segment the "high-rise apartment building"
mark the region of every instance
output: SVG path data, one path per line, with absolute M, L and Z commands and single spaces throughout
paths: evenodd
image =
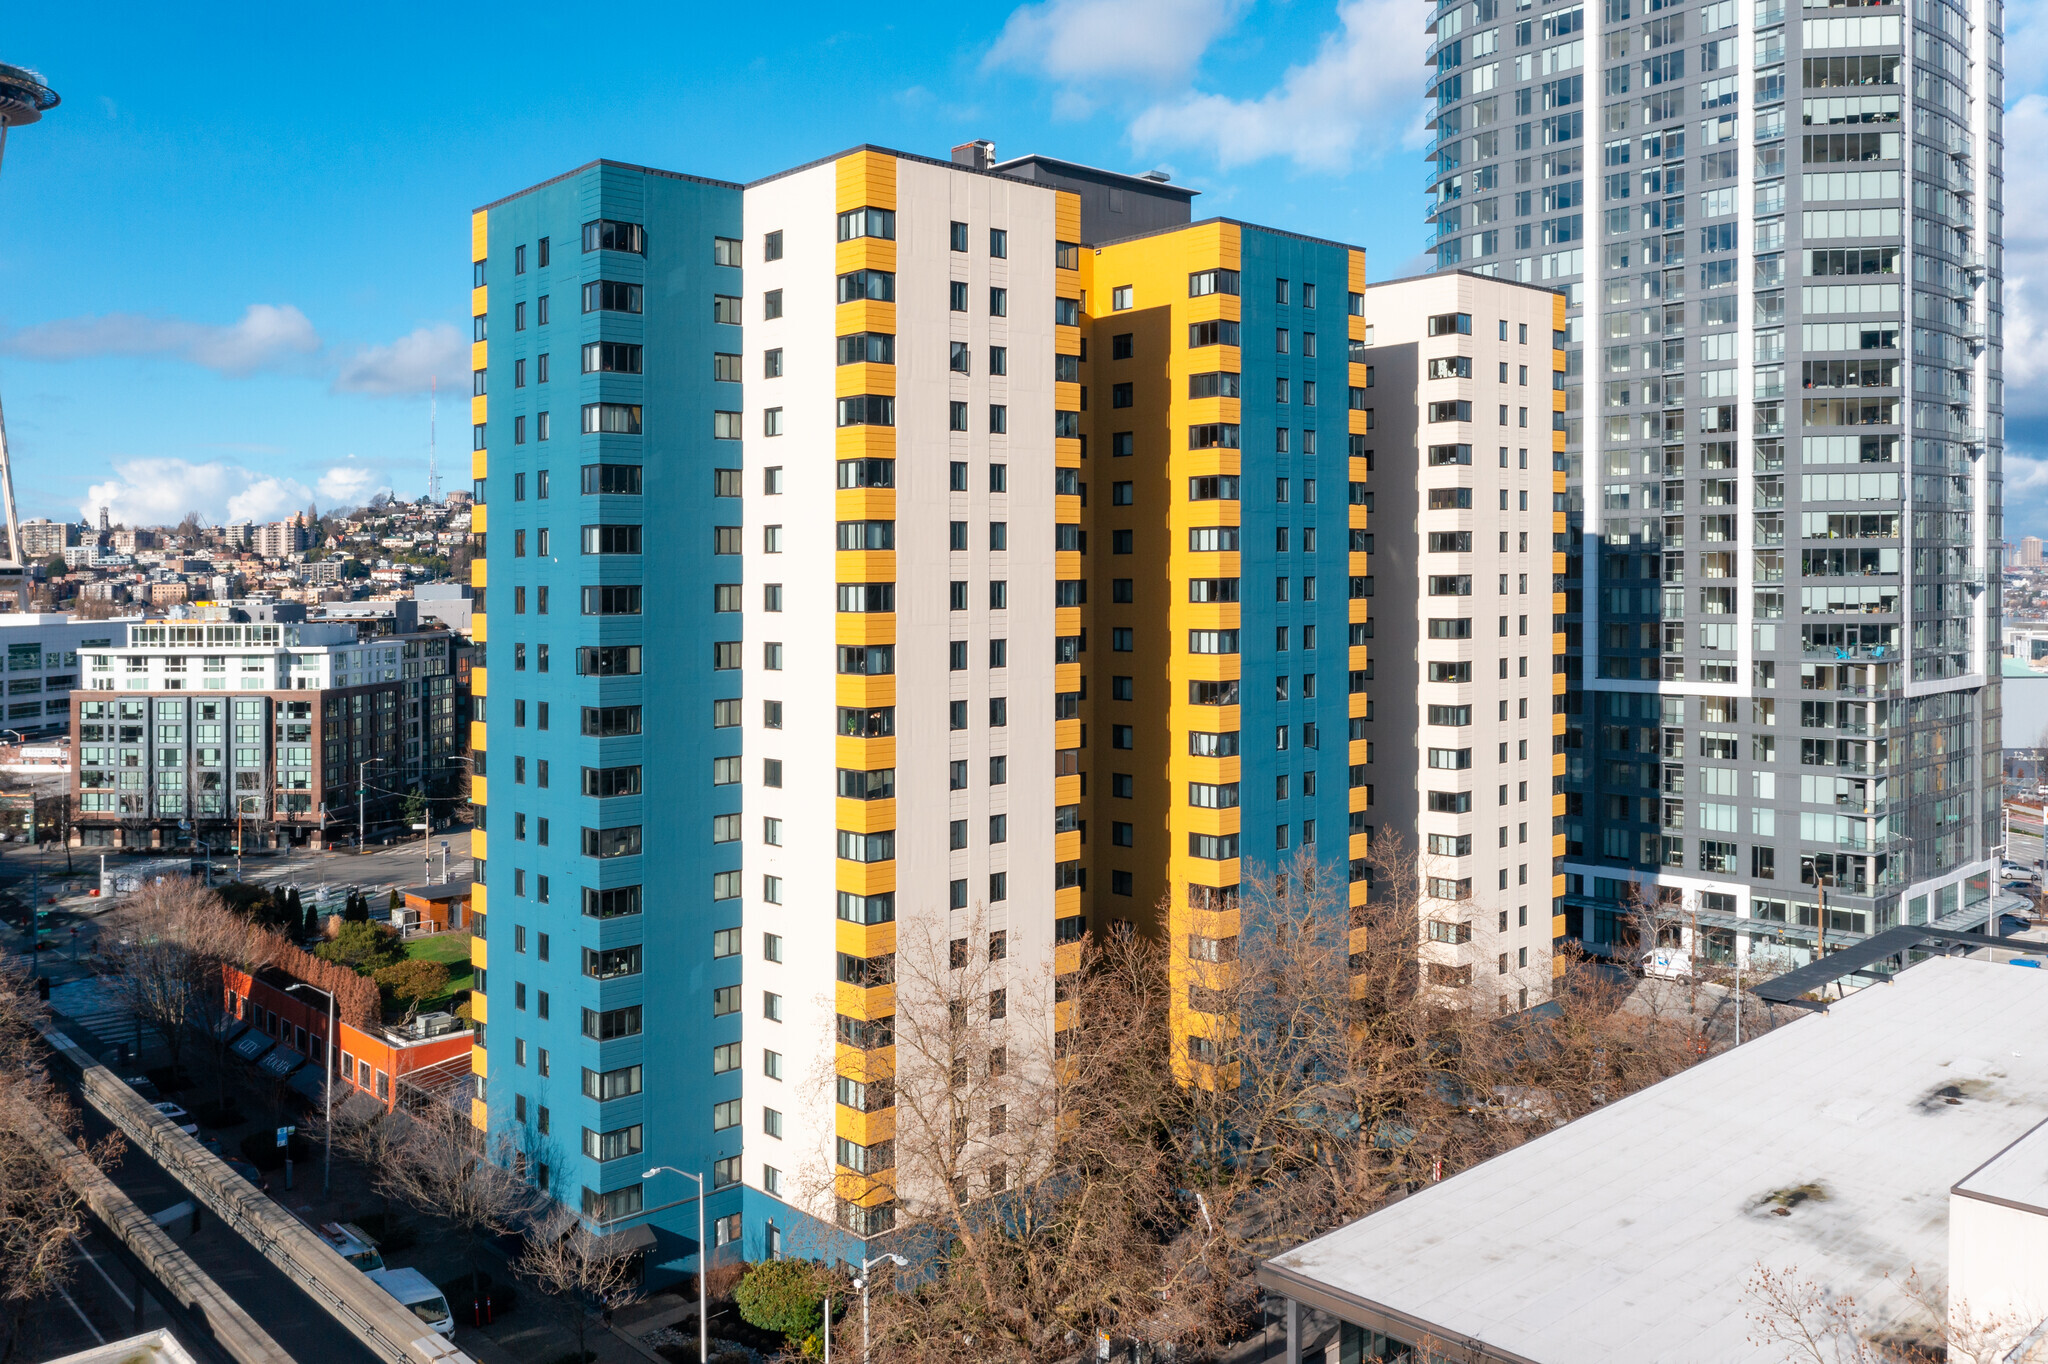
M 599 1223 L 660 1227 L 647 1259 L 654 1275 L 678 1271 L 697 1222 L 694 1187 L 670 1173 L 648 1189 L 642 1171 L 665 1165 L 707 1176 L 716 1244 L 738 1237 L 741 1076 L 723 1061 L 741 1042 L 741 477 L 740 186 L 599 161 L 477 210 L 472 219 L 475 512 L 473 726 L 478 990 L 475 1123 L 519 1142 L 534 1181 Z
M 1367 465 L 1364 366 L 1352 364 L 1363 338 L 1364 253 L 1357 248 L 1218 218 L 1119 237 L 1106 212 L 1084 226 L 1088 410 L 1088 593 L 1087 686 L 1078 710 L 1089 740 L 1077 754 L 1087 779 L 1091 918 L 1099 928 L 1121 919 L 1163 933 L 1169 944 L 1176 1073 L 1201 1081 L 1218 1023 L 1204 965 L 1234 958 L 1243 882 L 1290 870 L 1301 855 L 1341 869 L 1367 835 L 1366 784 L 1349 780 L 1367 745 L 1367 558 L 1349 493 Z
M 478 211 L 474 224 L 477 591 L 472 630 L 494 666 L 474 672 L 480 992 L 475 1123 L 514 1140 L 534 1178 L 606 1228 L 643 1227 L 655 1273 L 694 1269 L 695 1188 L 663 1167 L 707 1175 L 712 1254 L 860 1256 L 910 1199 L 984 1195 L 1030 1173 L 990 1163 L 951 1188 L 904 1184 L 897 1099 L 931 1057 L 902 1046 L 933 981 L 974 965 L 974 998 L 939 1001 L 983 1028 L 1020 1030 L 1002 1065 L 1029 1051 L 1022 1029 L 1058 1027 L 1057 977 L 1077 967 L 1082 933 L 1124 923 L 1172 941 L 1177 1068 L 1196 1083 L 1215 1027 L 1194 962 L 1228 963 L 1243 882 L 1311 856 L 1359 895 L 1376 818 L 1440 849 L 1443 920 L 1463 935 L 1434 961 L 1490 1008 L 1547 994 L 1552 931 L 1553 593 L 1555 292 L 1461 274 L 1387 287 L 1388 328 L 1375 349 L 1361 250 L 1232 220 L 1190 221 L 1190 190 L 1033 155 L 997 164 L 987 143 L 964 144 L 949 163 L 866 146 L 742 186 L 599 162 Z M 1388 500 L 1399 610 L 1391 656 L 1373 646 L 1375 496 Z M 1432 822 L 1425 792 L 1457 792 L 1463 804 Z
M 1796 951 L 1896 924 L 1983 915 L 1996 851 L 2001 450 L 2002 5 L 1991 3 L 1785 7 L 1779 0 L 1723 0 L 1684 7 L 1643 0 L 1519 6 L 1472 0 L 1431 9 L 1431 245 L 1438 265 L 1560 287 L 1567 294 L 1563 623 L 1567 658 L 1564 918 L 1571 938 L 1615 950 L 1638 886 L 1686 899 L 1715 949 L 1782 938 Z
M 2044 562 L 2042 538 L 2035 536 L 2023 536 L 2019 543 L 2017 563 L 2021 566 L 2040 567 Z
M 1553 579 L 1561 571 L 1564 475 L 1554 470 L 1553 412 L 1564 396 L 1552 383 L 1563 363 L 1564 297 L 1553 290 L 1450 271 L 1366 287 L 1365 391 L 1372 415 L 1362 475 L 1373 530 L 1364 537 L 1374 570 L 1370 703 L 1354 753 L 1374 828 L 1401 831 L 1420 857 L 1423 955 L 1429 979 L 1488 1011 L 1522 1009 L 1548 997 L 1554 966 L 1554 905 L 1564 892 L 1561 832 L 1565 677 Z
M 67 522 L 54 522 L 40 517 L 20 523 L 24 557 L 38 561 L 62 555 L 64 549 L 77 543 L 77 526 Z
M 1060 365 L 1079 351 L 1077 209 L 1071 195 L 959 165 L 865 148 L 751 185 L 746 193 L 745 688 L 744 1080 L 747 1184 L 761 1195 L 768 1247 L 795 1216 L 871 1235 L 894 1225 L 896 1108 L 883 1097 L 917 1055 L 893 1047 L 898 971 L 929 980 L 933 944 L 985 957 L 1002 1012 L 1049 1018 L 1056 918 L 1079 913 L 1078 834 L 1058 819 L 1075 801 L 1057 733 L 1079 690 L 1080 659 L 1060 652 L 1079 633 L 1079 555 L 1060 552 L 1060 533 L 1078 523 L 1078 387 Z M 812 1172 L 826 1161 L 838 1172 L 828 1198 Z

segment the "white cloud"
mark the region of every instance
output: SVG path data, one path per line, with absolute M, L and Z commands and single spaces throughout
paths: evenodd
M 450 384 L 468 372 L 468 346 L 457 327 L 441 323 L 419 328 L 388 345 L 365 348 L 343 363 L 334 381 L 333 390 L 381 396 L 408 396 L 427 392 L 430 378 L 446 379 Z
M 373 469 L 359 465 L 341 465 L 329 469 L 319 480 L 316 486 L 320 498 L 327 506 L 345 506 L 353 508 L 364 504 L 375 489 L 378 475 Z
M 1141 151 L 1181 146 L 1207 151 L 1223 169 L 1280 156 L 1305 169 L 1343 171 L 1362 150 L 1369 161 L 1397 148 L 1417 148 L 1423 141 L 1419 74 L 1425 38 L 1412 6 L 1404 0 L 1345 0 L 1337 6 L 1340 27 L 1325 34 L 1314 60 L 1288 69 L 1277 87 L 1251 100 L 1198 93 L 1160 102 L 1139 115 L 1130 132 Z
M 1044 0 L 1015 9 L 986 59 L 989 66 L 1013 66 L 1034 71 L 1067 85 L 1107 82 L 1167 85 L 1184 80 L 1216 37 L 1226 31 L 1244 7 L 1242 0 Z
M 2048 177 L 2024 172 L 2008 175 L 2005 184 L 2004 225 L 2005 315 L 2004 358 L 2008 415 L 2024 417 L 2048 417 Z M 2015 148 L 2033 148 L 2048 144 L 2048 95 L 2028 94 L 2009 108 L 2006 118 L 2006 146 L 2009 159 Z
M 2004 491 L 2008 498 L 2048 492 L 2048 460 L 2009 452 L 2004 456 L 2002 467 L 2004 482 Z
M 278 520 L 305 507 L 312 499 L 311 491 L 297 480 L 218 461 L 196 464 L 175 458 L 143 457 L 115 462 L 113 479 L 90 486 L 80 510 L 85 519 L 96 523 L 101 506 L 107 507 L 113 520 L 130 525 L 176 524 L 190 510 L 214 522 Z
M 223 326 L 129 313 L 113 313 L 94 317 L 61 319 L 17 330 L 0 342 L 0 349 L 32 359 L 62 361 L 113 356 L 158 356 L 180 360 L 236 377 L 287 364 L 321 349 L 321 340 L 305 315 L 293 305 L 251 304 L 237 323 Z

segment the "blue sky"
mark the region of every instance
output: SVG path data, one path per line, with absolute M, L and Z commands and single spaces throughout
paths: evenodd
M 1035 150 L 1132 172 L 1161 166 L 1203 192 L 1195 207 L 1365 245 L 1374 279 L 1414 271 L 1421 234 L 1421 0 L 1045 0 L 1020 6 L 895 4 L 871 19 L 828 5 L 645 7 L 572 21 L 562 6 L 103 6 L 83 25 L 66 6 L 13 6 L 0 20 L 0 59 L 38 68 L 65 100 L 45 121 L 10 136 L 0 187 L 0 371 L 22 515 L 72 516 L 106 501 L 119 519 L 273 517 L 307 505 L 355 504 L 380 487 L 415 496 L 425 488 L 429 375 L 441 378 L 443 482 L 466 481 L 467 216 L 471 208 L 599 156 L 743 181 L 867 140 L 936 156 L 972 136 L 992 139 L 1003 157 Z M 2012 537 L 2047 526 L 2048 455 L 2048 307 L 2029 309 L 2024 276 L 2048 277 L 2047 185 L 2037 173 L 2008 187 Z M 2008 135 L 2020 146 L 2048 145 L 2041 38 L 2022 27 L 2012 37 Z M 2042 25 L 2033 6 L 2013 6 L 2014 23 Z

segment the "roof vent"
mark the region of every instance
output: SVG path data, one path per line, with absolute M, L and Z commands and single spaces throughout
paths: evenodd
M 989 170 L 995 162 L 994 145 L 991 141 L 978 139 L 954 146 L 951 150 L 951 161 L 955 164 L 978 170 Z
M 1170 173 L 1162 169 L 1155 169 L 1141 174 L 1138 178 L 1158 183 L 1168 183 L 1172 180 Z

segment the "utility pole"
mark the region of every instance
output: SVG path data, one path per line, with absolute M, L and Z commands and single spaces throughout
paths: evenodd
M 366 774 L 368 766 L 380 762 L 380 758 L 373 757 L 359 762 L 358 811 L 357 839 L 359 853 L 367 850 L 365 814 Z

